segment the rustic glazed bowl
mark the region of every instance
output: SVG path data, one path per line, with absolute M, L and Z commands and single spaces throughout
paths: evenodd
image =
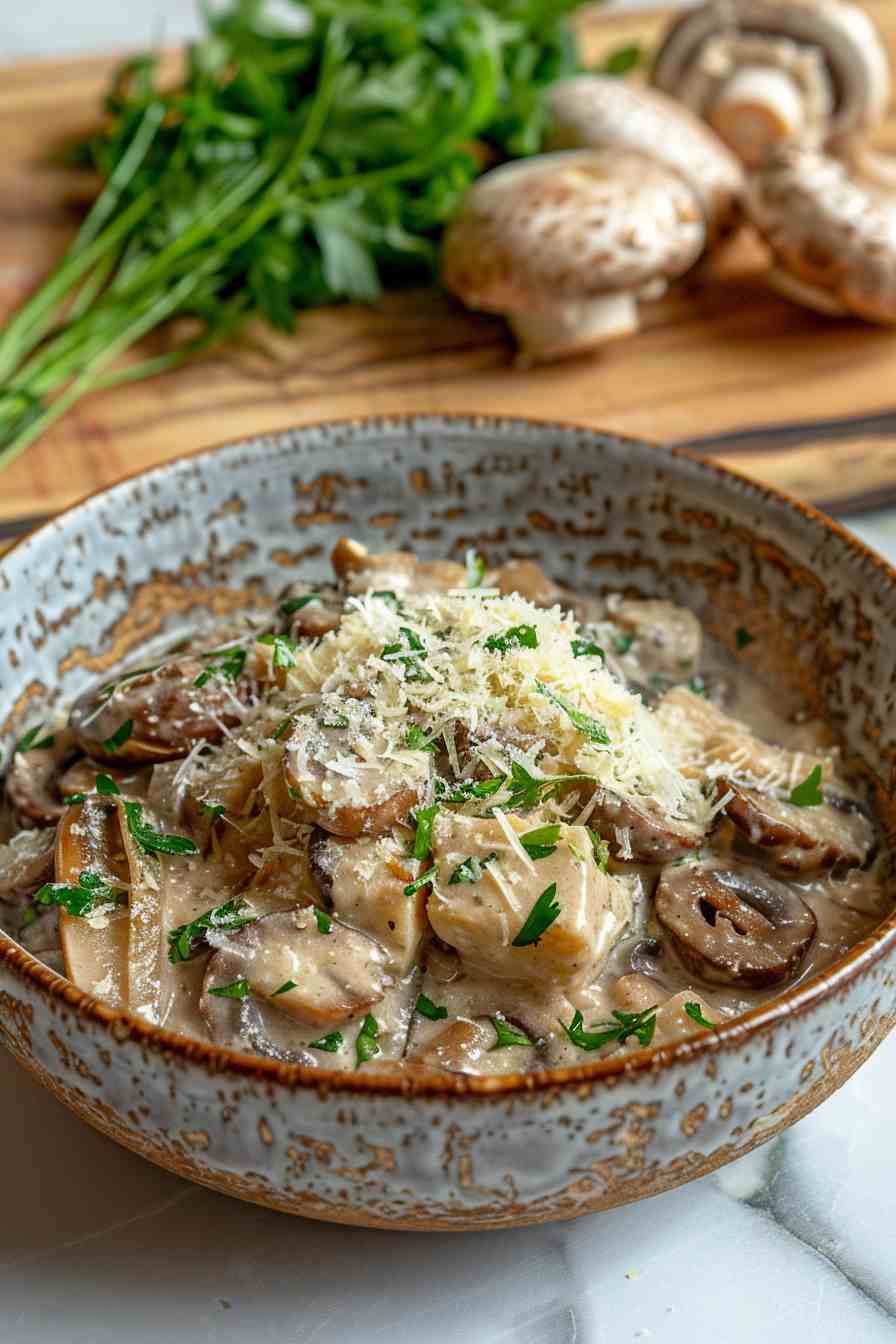
M 378 549 L 406 546 L 435 557 L 477 546 L 492 563 L 519 554 L 540 557 L 554 577 L 575 588 L 661 594 L 695 607 L 725 639 L 741 623 L 757 635 L 748 656 L 802 688 L 889 793 L 896 775 L 893 705 L 896 652 L 896 572 L 814 511 L 702 461 L 586 429 L 517 421 L 432 417 L 318 425 L 214 450 L 148 472 L 86 501 L 20 543 L 0 564 L 0 738 L 7 756 L 18 730 L 129 656 L 147 639 L 279 589 L 294 574 L 323 575 L 332 542 L 346 531 Z M 300 1215 L 391 1228 L 442 1229 L 494 1228 L 574 1216 L 645 1197 L 711 1171 L 762 1143 L 818 1105 L 865 1060 L 896 1020 L 896 918 L 824 974 L 720 1030 L 716 1036 L 546 1074 L 482 1079 L 440 1075 L 415 1080 L 368 1071 L 340 1075 L 243 1056 L 157 1030 L 89 997 L 0 934 L 0 1036 L 18 1060 L 66 1104 L 101 1131 L 164 1167 L 226 1193 Z

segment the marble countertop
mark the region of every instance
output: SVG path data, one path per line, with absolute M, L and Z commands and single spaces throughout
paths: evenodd
M 896 1106 L 896 1039 L 894 1035 L 839 1093 L 779 1139 L 713 1176 L 638 1205 L 568 1223 L 502 1233 L 421 1235 L 364 1231 L 306 1222 L 228 1200 L 156 1169 L 87 1128 L 0 1053 L 0 1181 L 4 1213 L 0 1226 L 0 1344 L 246 1344 L 362 1344 L 424 1337 L 428 1344 L 616 1344 L 633 1339 L 668 1344 L 747 1344 L 791 1334 L 816 1344 L 891 1344 L 896 1338 L 896 1243 L 893 1236 L 894 1181 L 891 1137 Z M 194 29 L 192 0 L 83 0 L 42 0 L 34 7 L 6 5 L 0 15 L 0 60 L 82 49 L 101 49 L 185 36 Z M 866 518 L 853 530 L 896 560 L 896 513 Z

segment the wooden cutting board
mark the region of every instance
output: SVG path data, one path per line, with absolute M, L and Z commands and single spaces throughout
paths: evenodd
M 82 403 L 0 476 L 0 528 L 8 534 L 129 473 L 201 446 L 316 419 L 407 411 L 504 413 L 573 420 L 667 443 L 691 443 L 750 474 L 842 513 L 896 502 L 896 357 L 896 332 L 815 316 L 770 293 L 763 285 L 764 253 L 750 237 L 743 236 L 658 304 L 644 304 L 642 332 L 589 357 L 531 370 L 519 369 L 502 322 L 470 313 L 439 293 L 391 294 L 373 308 L 348 305 L 304 314 L 294 339 L 257 327 L 248 342 L 157 380 L 96 394 Z M 75 229 L 90 186 L 77 172 L 52 165 L 63 143 L 93 124 L 113 60 L 78 59 L 14 65 L 3 70 L 0 98 L 0 315 L 12 311 L 44 275 Z M 667 17 L 663 11 L 608 15 L 591 7 L 580 20 L 588 58 L 596 58 L 630 40 L 651 48 Z M 896 5 L 890 0 L 868 2 L 896 55 Z M 896 115 L 879 140 L 896 151 Z

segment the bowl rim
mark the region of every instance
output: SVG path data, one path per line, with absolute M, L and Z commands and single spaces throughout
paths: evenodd
M 105 1029 L 118 1043 L 126 1039 L 187 1064 L 198 1063 L 216 1074 L 229 1074 L 294 1090 L 312 1090 L 324 1096 L 335 1094 L 501 1100 L 519 1093 L 546 1092 L 619 1081 L 736 1049 L 769 1027 L 804 1014 L 845 988 L 896 947 L 896 908 L 875 929 L 824 970 L 707 1034 L 578 1065 L 488 1077 L 419 1070 L 408 1074 L 385 1063 L 363 1073 L 288 1063 L 219 1046 L 153 1025 L 128 1012 L 113 1009 L 46 965 L 0 929 L 0 962 L 16 976 Z M 872 565 L 891 586 L 896 608 L 896 568 L 835 520 L 809 504 L 687 448 L 665 445 L 579 422 L 529 416 L 470 413 L 393 412 L 352 417 L 321 418 L 187 451 L 157 464 L 127 473 L 110 485 L 91 491 L 17 540 L 0 557 L 0 570 L 13 553 L 37 541 L 60 522 L 133 480 L 151 478 L 229 449 L 249 448 L 267 440 L 274 444 L 288 435 L 317 430 L 342 430 L 354 435 L 399 428 L 406 434 L 456 429 L 573 433 L 653 451 L 689 462 L 708 477 L 745 486 L 761 505 L 781 505 L 822 531 L 833 535 L 859 558 Z

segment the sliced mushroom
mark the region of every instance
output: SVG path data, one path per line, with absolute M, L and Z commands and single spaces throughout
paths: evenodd
M 772 285 L 794 301 L 828 315 L 855 314 L 873 323 L 896 324 L 896 210 L 892 202 L 851 176 L 847 166 L 832 158 L 800 148 L 778 152 L 752 180 L 746 202 L 748 215 L 774 254 L 775 264 L 766 277 Z
M 705 829 L 693 822 L 664 816 L 655 805 L 646 800 L 625 799 L 600 789 L 599 800 L 591 813 L 591 822 L 608 839 L 614 857 L 619 860 L 655 864 L 668 863 L 696 849 L 706 835 Z
M 669 280 L 685 273 L 702 253 L 706 235 L 701 206 L 693 191 L 677 174 L 643 155 L 616 149 L 563 151 L 505 165 L 481 176 L 466 195 L 443 240 L 443 277 L 446 285 L 470 307 L 507 316 L 525 357 L 550 360 L 587 350 L 638 329 L 638 300 L 661 293 Z
M 374 940 L 332 918 L 326 933 L 320 929 L 314 910 L 303 909 L 263 916 L 236 933 L 216 936 L 217 949 L 208 962 L 200 1008 L 214 1038 L 219 1040 L 231 1017 L 230 999 L 210 992 L 246 979 L 253 999 L 265 1001 L 300 1026 L 313 1031 L 330 1030 L 361 1016 L 381 999 L 393 982 L 388 973 L 386 952 Z
M 657 676 L 679 682 L 685 680 L 697 671 L 702 651 L 702 631 L 699 621 L 692 611 L 661 599 L 623 599 L 608 605 L 609 618 L 632 638 L 631 652 L 645 678 Z
M 287 789 L 300 818 L 334 834 L 349 837 L 380 835 L 402 820 L 421 799 L 431 778 L 432 756 L 426 751 L 405 751 L 390 757 L 382 728 L 361 718 L 353 727 L 328 727 L 308 715 L 298 717 L 288 738 L 284 740 L 283 768 Z
M 512 845 L 501 822 L 455 814 L 438 814 L 433 828 L 432 851 L 437 874 L 428 903 L 429 919 L 438 937 L 457 950 L 465 965 L 489 976 L 543 988 L 576 984 L 597 971 L 631 916 L 631 894 L 625 883 L 598 870 L 585 827 L 562 826 L 554 853 L 533 861 L 517 840 Z M 537 902 L 553 884 L 559 912 L 534 943 L 514 945 Z M 507 824 L 517 836 L 538 826 L 538 820 L 507 815 Z
M 421 889 L 410 896 L 405 894 L 405 888 L 414 881 L 414 871 L 408 864 L 410 831 L 401 830 L 378 837 L 344 841 L 319 831 L 311 846 L 312 866 L 324 904 L 350 925 L 374 937 L 388 952 L 390 970 L 399 975 L 405 974 L 413 963 L 427 927 L 425 891 Z
M 443 591 L 466 586 L 466 572 L 463 566 L 455 562 L 443 560 L 423 561 L 411 552 L 400 551 L 372 554 L 363 544 L 348 538 L 342 538 L 336 544 L 331 556 L 333 569 L 349 593 L 361 593 L 371 590 L 395 594 L 432 591 Z
M 606 148 L 643 152 L 683 177 L 702 203 L 710 238 L 717 237 L 732 221 L 745 184 L 743 170 L 738 160 L 708 126 L 677 100 L 609 75 L 579 74 L 556 83 L 547 91 L 551 125 L 548 143 L 549 149 Z
M 803 872 L 836 866 L 842 868 L 860 867 L 867 861 L 875 842 L 873 826 L 863 806 L 858 800 L 830 793 L 819 806 L 802 807 L 760 791 L 743 787 L 726 779 L 720 779 L 717 786 L 719 799 L 728 798 L 723 811 L 750 843 L 766 851 L 782 871 Z
M 141 776 L 138 768 L 122 769 L 81 756 L 77 761 L 62 772 L 57 779 L 57 789 L 62 799 L 94 791 L 98 774 L 103 773 L 112 778 L 119 787 L 127 786 L 127 790 L 130 796 L 139 795 L 148 784 L 150 775 Z
M 122 674 L 117 681 L 92 687 L 73 704 L 69 722 L 79 744 L 86 753 L 103 761 L 149 763 L 185 757 L 198 741 L 218 742 L 226 729 L 241 722 L 245 713 L 243 702 L 249 689 L 234 660 L 222 671 L 223 657 L 212 652 L 206 655 L 184 655 L 148 669 Z
M 12 837 L 9 842 L 0 846 L 0 902 L 18 906 L 30 899 L 38 888 L 53 878 L 55 835 L 53 830 L 43 828 L 22 830 Z
M 481 1072 L 495 1039 L 494 1029 L 487 1020 L 475 1020 L 459 1017 L 430 1033 L 405 1056 L 408 1062 L 421 1066 L 450 1072 L 475 1074 Z M 528 1047 L 510 1047 L 510 1052 L 517 1057 L 517 1063 L 521 1051 Z
M 841 142 L 856 138 L 881 122 L 890 97 L 889 59 L 874 23 L 860 6 L 837 0 L 712 0 L 674 20 L 657 54 L 652 73 L 653 83 L 703 116 L 749 168 L 760 166 L 770 149 L 790 141 L 817 149 L 834 140 Z
M 74 735 L 67 730 L 58 730 L 52 735 L 52 746 L 14 752 L 6 778 L 6 794 L 22 823 L 32 823 L 40 826 L 54 824 L 66 809 L 60 783 L 67 764 L 77 752 L 74 748 Z
M 575 597 L 569 590 L 555 583 L 538 564 L 530 560 L 510 560 L 486 576 L 485 582 L 488 587 L 496 587 L 502 596 L 517 594 L 538 607 L 547 608 L 557 605 L 570 609 L 575 603 Z
M 695 974 L 710 982 L 760 988 L 780 985 L 792 978 L 816 934 L 816 918 L 795 889 L 750 866 L 707 861 L 665 868 L 655 895 L 655 916 L 671 938 L 684 964 Z

